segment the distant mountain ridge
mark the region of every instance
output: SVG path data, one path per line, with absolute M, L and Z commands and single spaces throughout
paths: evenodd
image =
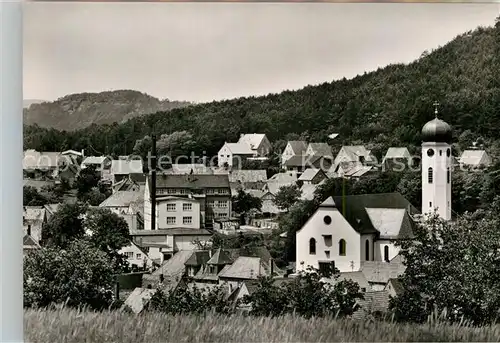
M 52 128 L 59 130 L 72 131 L 86 128 L 93 124 L 100 125 L 105 124 L 122 123 L 130 119 L 151 113 L 162 111 L 168 111 L 175 108 L 190 106 L 190 102 L 161 100 L 147 94 L 132 90 L 117 90 L 115 91 L 106 91 L 98 93 L 86 93 L 70 94 L 52 102 L 46 102 L 35 100 L 24 101 L 23 119 L 25 125 L 38 125 L 39 127 Z

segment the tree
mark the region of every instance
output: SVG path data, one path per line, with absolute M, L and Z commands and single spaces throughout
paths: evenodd
M 213 311 L 226 314 L 231 312 L 233 308 L 232 304 L 227 298 L 224 286 L 220 285 L 213 288 L 197 287 L 196 285 L 191 288 L 183 286 L 165 292 L 159 289 L 154 293 L 149 302 L 148 306 L 149 310 L 158 311 L 174 315 L 183 314 L 201 314 L 209 311 Z
M 93 206 L 97 206 L 107 199 L 108 196 L 100 191 L 98 187 L 93 187 L 91 190 L 86 193 L 83 194 L 80 198 L 81 201 L 88 202 L 89 205 Z
M 97 249 L 91 244 L 84 240 L 77 240 L 69 244 L 66 249 L 60 249 L 56 247 L 48 247 L 30 252 L 24 260 L 24 307 L 44 307 L 54 304 L 64 304 L 71 307 L 76 307 L 87 305 L 94 309 L 102 309 L 111 305 L 113 301 L 114 278 L 112 265 L 105 253 Z
M 74 240 L 83 238 L 85 234 L 83 219 L 87 209 L 87 205 L 79 202 L 73 204 L 63 204 L 59 209 L 49 220 L 42 230 L 42 244 L 46 246 L 53 246 L 61 248 L 65 248 Z
M 125 260 L 126 259 L 117 252 L 122 248 L 130 244 L 131 239 L 127 222 L 121 217 L 107 209 L 95 208 L 88 211 L 84 222 L 84 226 L 90 242 L 99 249 L 107 254 L 109 258 L 113 261 L 115 271 L 120 271 L 126 269 L 128 265 Z
M 26 206 L 42 206 L 48 203 L 47 199 L 34 187 L 30 186 L 24 186 L 23 189 L 23 205 Z
M 170 134 L 163 134 L 160 138 L 157 143 L 157 148 L 158 154 L 162 155 L 161 154 L 170 156 L 173 158 L 181 156 L 187 156 L 191 157 L 191 153 L 194 153 L 194 149 L 196 145 L 196 141 L 191 133 L 187 131 L 177 131 Z
M 282 210 L 289 211 L 291 206 L 296 203 L 299 199 L 302 193 L 300 189 L 295 185 L 285 186 L 281 187 L 275 196 L 273 201 L 278 208 Z
M 337 270 L 332 271 L 329 275 L 325 275 L 333 284 L 325 282 L 318 270 L 309 267 L 307 271 L 300 272 L 298 276 L 289 280 L 279 286 L 275 284 L 273 277 L 259 277 L 255 291 L 243 298 L 243 303 L 251 305 L 251 314 L 261 316 L 278 316 L 289 313 L 294 313 L 307 318 L 315 316 L 324 316 L 331 315 L 340 317 L 350 315 L 356 310 L 356 300 L 364 298 L 357 283 L 350 280 L 340 281 L 337 280 L 339 274 Z
M 245 216 L 253 210 L 260 211 L 262 206 L 262 199 L 255 197 L 241 189 L 240 188 L 237 195 L 232 198 L 232 205 L 233 211 L 240 214 L 240 220 L 241 224 L 245 224 Z
M 396 243 L 401 248 L 400 253 L 406 266 L 405 272 L 400 278 L 404 291 L 390 302 L 390 306 L 397 320 L 424 322 L 433 311 L 440 312 L 446 320 L 458 322 L 465 319 L 477 324 L 492 323 L 500 314 L 500 281 L 498 277 L 500 269 L 500 237 L 498 216 L 500 205 L 500 198 L 497 198 L 490 208 L 461 216 L 453 223 L 443 221 L 435 213 L 414 228 L 414 240 L 401 240 Z
M 99 174 L 96 170 L 94 166 L 88 166 L 80 171 L 79 175 L 77 176 L 76 183 L 77 194 L 79 199 L 83 198 L 84 196 L 94 188 L 99 186 L 99 182 L 101 178 Z

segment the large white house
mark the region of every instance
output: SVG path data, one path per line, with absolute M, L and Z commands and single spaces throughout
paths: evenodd
M 374 194 L 330 197 L 320 205 L 316 211 L 296 234 L 296 253 L 297 271 L 304 270 L 309 266 L 319 269 L 328 268 L 333 264 L 341 272 L 359 271 L 364 264 L 379 261 L 380 263 L 393 261 L 400 251 L 394 243 L 398 239 L 411 239 L 415 223 L 414 216 L 419 214 L 418 210 L 414 207 L 399 193 L 388 193 L 386 194 Z M 422 215 L 435 211 L 444 220 L 451 220 L 451 167 L 452 163 L 451 146 L 452 129 L 449 125 L 437 117 L 425 124 L 422 130 Z

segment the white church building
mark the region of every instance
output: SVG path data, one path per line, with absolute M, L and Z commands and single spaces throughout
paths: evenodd
M 351 272 L 363 269 L 363 263 L 369 261 L 390 262 L 400 253 L 394 243 L 396 239 L 411 238 L 415 223 L 414 216 L 435 211 L 445 220 L 451 220 L 451 172 L 452 160 L 451 149 L 452 129 L 447 123 L 437 118 L 436 110 L 436 118 L 426 123 L 422 130 L 422 210 L 417 210 L 400 193 L 374 194 L 330 197 L 323 202 L 316 211 L 296 234 L 296 271 L 304 270 L 309 266 L 322 270 L 325 266 L 334 264 L 340 272 Z

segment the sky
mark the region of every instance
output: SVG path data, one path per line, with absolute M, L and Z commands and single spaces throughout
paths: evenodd
M 123 89 L 137 90 L 162 99 L 202 102 L 281 92 L 343 78 L 349 78 L 394 63 L 408 63 L 418 58 L 424 50 L 431 50 L 445 44 L 460 34 L 480 26 L 492 26 L 500 11 L 500 4 L 397 4 L 353 4 L 303 3 L 274 4 L 241 3 L 93 3 L 27 2 L 24 13 L 24 99 L 37 99 L 51 101 L 71 93 L 94 92 Z

